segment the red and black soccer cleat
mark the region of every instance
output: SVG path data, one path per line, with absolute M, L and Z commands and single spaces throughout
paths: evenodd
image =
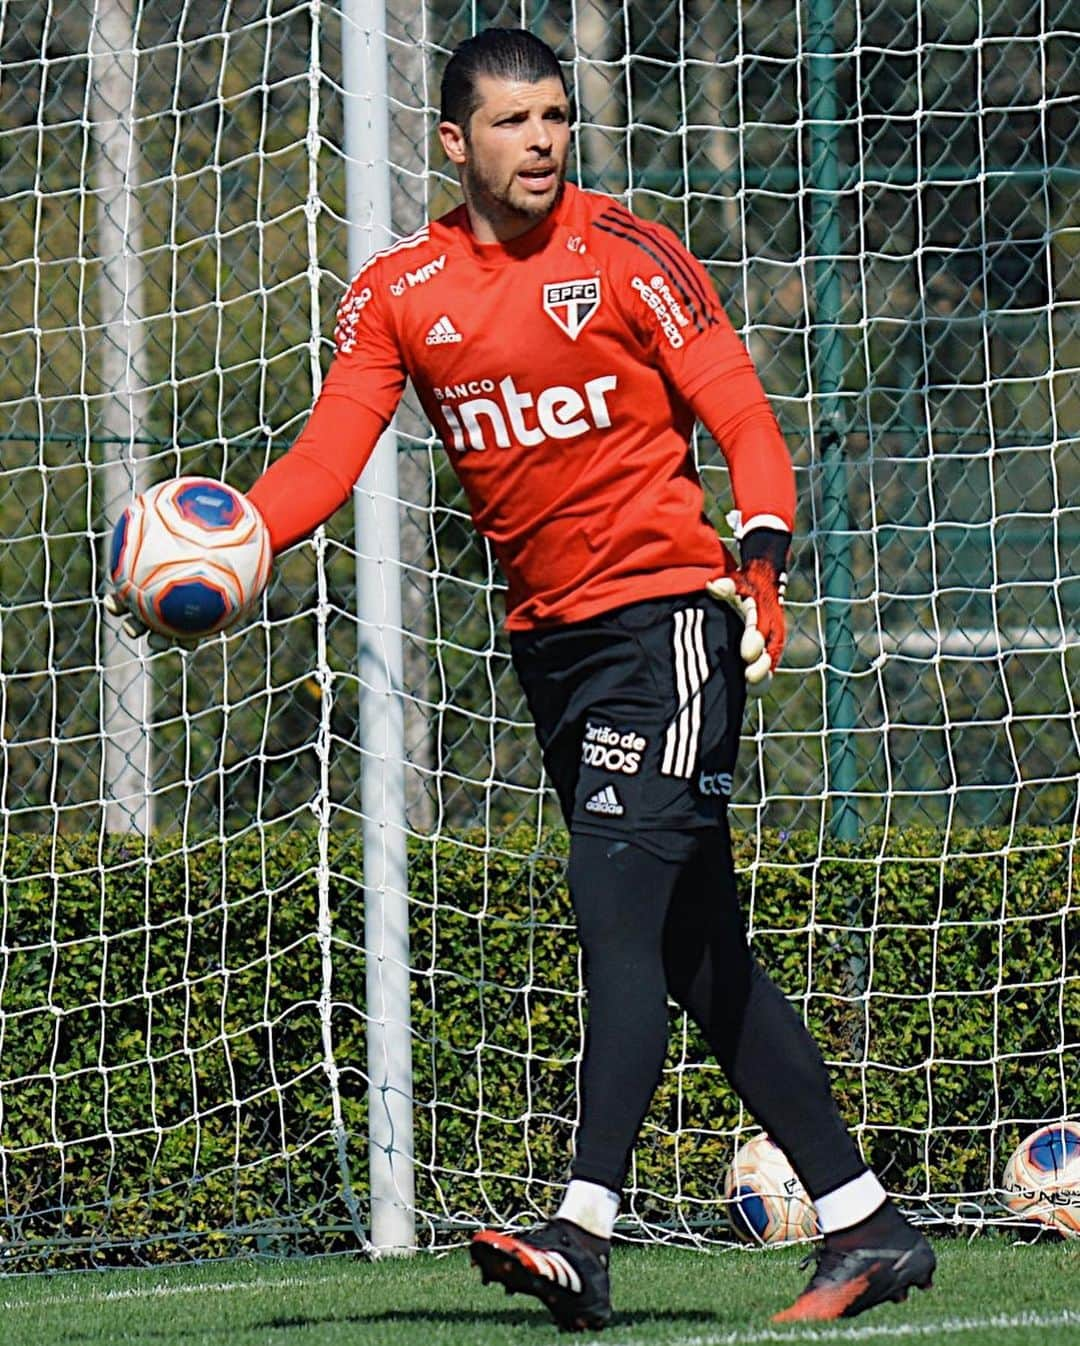
M 910 1288 L 930 1289 L 937 1260 L 927 1240 L 918 1231 L 908 1227 L 911 1238 L 904 1246 L 882 1247 L 861 1247 L 845 1250 L 824 1245 L 802 1264 L 816 1260 L 817 1266 L 807 1287 L 791 1306 L 773 1317 L 773 1322 L 820 1321 L 854 1316 L 881 1303 L 906 1299 Z
M 510 1293 L 522 1292 L 542 1300 L 561 1329 L 571 1331 L 600 1330 L 611 1318 L 607 1245 L 570 1222 L 556 1218 L 537 1229 L 517 1236 L 484 1229 L 473 1237 L 470 1248 L 471 1260 L 478 1266 L 484 1283 L 499 1282 Z

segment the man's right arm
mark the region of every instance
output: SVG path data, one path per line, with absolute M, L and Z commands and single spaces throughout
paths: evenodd
M 402 395 L 406 376 L 398 346 L 376 293 L 384 288 L 375 281 L 377 266 L 360 271 L 340 304 L 334 334 L 336 354 L 308 421 L 290 450 L 267 469 L 247 494 L 267 524 L 275 554 L 314 531 L 347 501 L 382 432 L 391 419 Z

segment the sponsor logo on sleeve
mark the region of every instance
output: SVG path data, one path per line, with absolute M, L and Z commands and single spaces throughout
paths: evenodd
M 601 302 L 600 277 L 596 276 L 590 278 L 545 284 L 543 288 L 543 309 L 571 340 L 576 340 L 583 328 L 598 310 Z
M 669 312 L 679 327 L 685 329 L 689 324 L 690 320 L 682 308 L 678 300 L 661 274 L 655 274 L 650 279 L 649 284 L 652 291 L 661 297 Z
M 662 275 L 656 274 L 648 281 L 637 275 L 631 278 L 631 287 L 641 298 L 654 315 L 658 325 L 673 349 L 680 349 L 685 343 L 680 328 L 687 327 L 690 321 Z
M 730 797 L 733 786 L 733 777 L 731 773 L 725 772 L 716 772 L 712 773 L 700 772 L 697 784 L 700 793 L 707 796 L 715 796 Z
M 425 284 L 444 269 L 447 259 L 446 253 L 442 255 L 432 261 L 412 270 L 407 270 L 394 281 L 389 283 L 389 289 L 392 296 L 400 297 L 405 293 L 407 288 L 411 288 Z
M 639 772 L 643 754 L 647 746 L 647 739 L 633 730 L 621 731 L 609 727 L 587 723 L 582 748 L 581 760 L 584 765 L 633 776 Z
M 372 290 L 367 286 L 357 289 L 350 289 L 339 307 L 333 335 L 337 350 L 344 354 L 350 354 L 356 347 L 360 315 L 372 297 Z

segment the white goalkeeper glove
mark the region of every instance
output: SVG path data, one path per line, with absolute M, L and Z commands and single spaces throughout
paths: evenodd
M 109 615 L 120 620 L 122 628 L 131 640 L 138 640 L 147 635 L 149 648 L 156 653 L 175 648 L 187 651 L 195 649 L 199 643 L 198 639 L 188 640 L 168 637 L 149 628 L 143 620 L 123 602 L 115 592 L 110 590 L 103 598 L 103 606 Z
M 149 629 L 143 621 L 139 618 L 123 603 L 115 592 L 110 591 L 104 595 L 103 604 L 107 613 L 114 618 L 120 619 L 123 630 L 132 640 L 136 640 L 147 634 Z
M 786 637 L 783 601 L 787 578 L 785 566 L 791 541 L 791 533 L 765 527 L 752 529 L 740 538 L 742 564 L 734 574 L 722 576 L 706 582 L 707 591 L 714 597 L 729 604 L 745 623 L 740 645 L 740 654 L 744 663 L 748 695 L 761 696 L 768 690 L 773 671 L 779 663 Z

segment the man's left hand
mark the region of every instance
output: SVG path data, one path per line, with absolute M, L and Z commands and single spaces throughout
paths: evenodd
M 136 641 L 147 635 L 149 648 L 156 653 L 175 648 L 191 651 L 199 644 L 198 638 L 187 640 L 176 637 L 169 637 L 150 629 L 138 614 L 128 607 L 114 591 L 110 590 L 103 596 L 103 606 L 109 615 L 120 620 L 123 630 L 131 640 Z
M 782 654 L 786 635 L 783 600 L 787 576 L 783 566 L 791 536 L 763 529 L 748 533 L 743 541 L 743 564 L 734 574 L 707 581 L 706 588 L 712 596 L 731 605 L 743 620 L 744 630 L 740 645 L 740 653 L 745 665 L 747 691 L 752 695 L 762 695 L 767 689 Z

